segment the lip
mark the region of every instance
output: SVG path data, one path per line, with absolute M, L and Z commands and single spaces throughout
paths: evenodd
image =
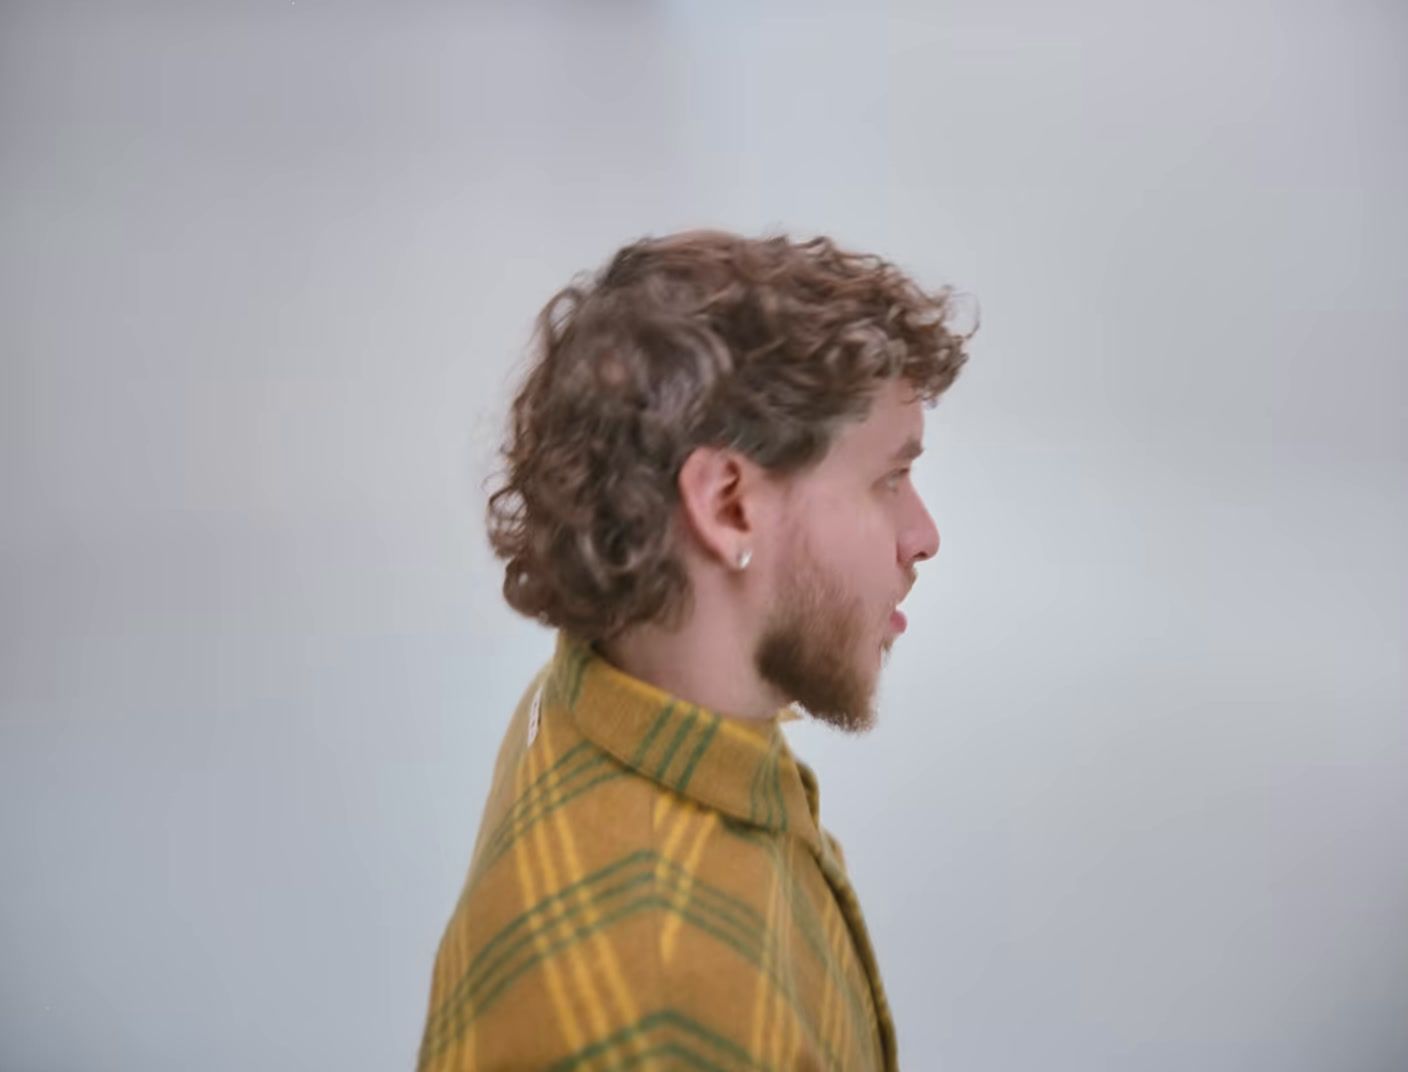
M 890 619 L 890 626 L 896 635 L 904 633 L 907 627 L 907 620 L 905 615 L 896 608 L 891 614 Z

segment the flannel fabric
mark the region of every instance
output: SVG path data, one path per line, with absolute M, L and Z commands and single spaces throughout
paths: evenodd
M 559 632 L 554 657 L 527 688 L 501 746 L 466 884 L 438 948 L 419 1061 L 421 1072 L 524 1069 L 895 1070 L 895 1034 L 869 938 L 836 840 L 820 827 L 816 776 L 792 755 L 781 728 L 790 710 L 761 723 L 726 717 L 677 699 L 616 669 L 583 642 Z

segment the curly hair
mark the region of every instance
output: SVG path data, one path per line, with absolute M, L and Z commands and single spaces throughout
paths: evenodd
M 534 358 L 512 404 L 502 484 L 489 496 L 487 518 L 491 548 L 506 563 L 503 596 L 520 613 L 593 642 L 641 622 L 677 622 L 690 606 L 689 582 L 675 537 L 679 471 L 693 449 L 706 445 L 732 448 L 777 475 L 800 472 L 823 459 L 842 421 L 864 419 L 881 381 L 902 376 L 930 406 L 959 374 L 971 334 L 950 329 L 951 289 L 928 293 L 878 256 L 844 251 L 825 236 L 801 243 L 782 236 L 754 239 L 713 231 L 645 239 L 623 247 L 596 277 L 578 279 L 550 299 L 539 315 Z

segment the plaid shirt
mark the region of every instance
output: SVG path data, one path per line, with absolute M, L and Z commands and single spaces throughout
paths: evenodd
M 837 842 L 819 826 L 816 776 L 791 754 L 780 725 L 790 711 L 762 723 L 727 718 L 677 699 L 616 669 L 581 642 L 559 632 L 555 656 L 528 688 L 503 740 L 465 888 L 438 948 L 419 1063 L 422 1072 L 522 1069 L 895 1070 L 895 1036 L 872 948 Z

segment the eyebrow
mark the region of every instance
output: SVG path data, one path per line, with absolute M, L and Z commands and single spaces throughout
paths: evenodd
M 917 438 L 910 438 L 892 456 L 891 461 L 896 463 L 910 461 L 922 455 L 924 448 Z

